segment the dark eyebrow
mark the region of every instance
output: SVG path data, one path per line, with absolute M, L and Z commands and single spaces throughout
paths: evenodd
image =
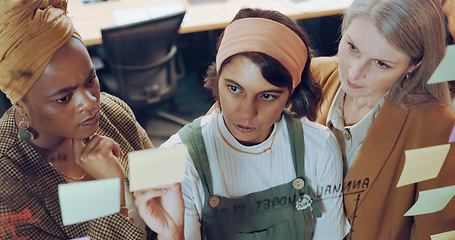
M 240 86 L 241 86 L 241 85 L 237 83 L 237 82 L 233 80 L 228 78 L 224 78 L 224 79 L 226 82 Z
M 69 87 L 58 90 L 51 95 L 51 97 L 53 97 L 57 96 L 61 94 L 70 92 L 76 89 L 78 87 L 76 86 L 73 86 Z
M 260 93 L 270 93 L 281 94 L 285 91 L 279 90 L 267 90 Z
M 92 66 L 88 72 L 86 80 L 88 80 L 92 78 L 96 77 L 96 72 L 93 66 Z
M 69 87 L 58 90 L 52 94 L 51 93 L 51 97 L 54 97 L 64 93 L 68 93 L 76 89 L 78 87 L 76 86 L 73 86 Z M 89 71 L 89 73 L 87 77 L 86 76 L 86 80 L 91 79 L 95 77 L 96 77 L 95 69 L 92 67 Z
M 276 89 L 269 89 L 271 90 L 266 90 L 259 93 L 261 94 L 266 93 L 270 93 L 281 94 L 285 91 L 277 89 Z M 229 83 L 236 85 L 242 88 L 243 88 L 242 86 L 233 80 L 231 79 L 225 78 L 224 80 Z

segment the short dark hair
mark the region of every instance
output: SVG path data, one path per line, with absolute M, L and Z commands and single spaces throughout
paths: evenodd
M 285 67 L 277 60 L 265 54 L 257 52 L 245 52 L 236 54 L 227 58 L 221 65 L 219 72 L 216 71 L 216 62 L 212 63 L 208 68 L 206 74 L 204 87 L 210 89 L 215 100 L 219 100 L 218 84 L 219 76 L 224 66 L 238 56 L 246 57 L 259 67 L 264 78 L 272 84 L 278 87 L 287 87 L 292 93 L 288 100 L 289 109 L 293 117 L 297 118 L 306 117 L 313 121 L 316 119 L 318 109 L 322 99 L 322 93 L 320 85 L 314 79 L 310 70 L 310 64 L 313 53 L 309 46 L 310 42 L 307 34 L 299 25 L 289 18 L 278 11 L 246 8 L 240 10 L 236 15 L 232 22 L 239 19 L 246 18 L 263 18 L 272 20 L 280 23 L 286 26 L 295 32 L 300 37 L 307 47 L 306 49 L 301 49 L 308 52 L 308 58 L 304 69 L 301 76 L 301 83 L 292 91 L 292 77 Z M 219 38 L 217 45 L 218 50 L 224 34 L 223 32 Z M 297 52 L 299 49 L 295 49 Z

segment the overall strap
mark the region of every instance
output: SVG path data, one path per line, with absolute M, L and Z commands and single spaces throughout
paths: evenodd
M 290 140 L 291 152 L 293 159 L 296 172 L 296 176 L 303 178 L 305 178 L 304 160 L 305 154 L 304 136 L 301 121 L 290 116 L 289 113 L 284 112 L 284 116 L 287 126 Z M 298 160 L 301 159 L 301 161 Z
M 193 122 L 186 125 L 178 131 L 178 133 L 182 141 L 186 146 L 189 153 L 191 157 L 203 186 L 204 193 L 207 199 L 212 195 L 212 178 L 207 155 L 201 129 L 201 120 L 203 116 L 201 116 L 193 121 Z
M 322 217 L 319 207 L 317 198 L 311 189 L 308 185 L 308 181 L 306 180 L 305 173 L 304 164 L 305 154 L 304 135 L 301 121 L 294 118 L 285 112 L 284 116 L 285 118 L 288 129 L 292 154 L 297 177 L 303 178 L 305 182 L 305 186 L 304 188 L 306 192 L 310 195 L 313 200 L 312 204 L 313 212 L 317 218 Z

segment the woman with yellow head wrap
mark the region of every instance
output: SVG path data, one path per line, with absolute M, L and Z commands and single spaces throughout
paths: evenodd
M 109 178 L 126 179 L 127 165 L 126 152 L 153 147 L 144 129 L 138 125 L 130 108 L 121 100 L 113 96 L 100 92 L 98 79 L 87 52 L 70 19 L 66 16 L 67 8 L 67 0 L 0 0 L 0 88 L 10 100 L 13 106 L 4 114 L 0 121 L 0 221 L 0 238 L 43 239 L 70 239 L 88 236 L 92 239 L 146 239 L 145 226 L 135 210 L 133 196 L 129 193 L 127 184 L 121 184 L 120 212 L 104 217 L 76 224 L 63 226 L 58 196 L 58 184 Z

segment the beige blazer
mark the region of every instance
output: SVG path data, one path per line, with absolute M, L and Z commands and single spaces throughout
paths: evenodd
M 405 150 L 434 146 L 448 143 L 449 137 L 455 122 L 455 114 L 448 106 L 436 105 L 413 109 L 405 109 L 396 107 L 387 99 L 376 118 L 359 152 L 345 178 L 343 191 L 346 216 L 351 223 L 352 227 L 347 239 L 360 240 L 373 239 L 377 240 L 388 239 L 398 240 L 409 239 L 422 239 L 429 240 L 431 235 L 448 231 L 455 230 L 455 198 L 441 211 L 412 217 L 405 217 L 404 214 L 413 206 L 417 199 L 419 191 L 455 185 L 455 146 L 452 145 L 448 155 L 437 178 L 397 188 L 396 186 L 401 174 L 405 161 Z M 337 63 L 330 57 L 313 59 L 311 67 L 315 77 L 323 86 L 324 101 L 317 122 L 325 125 L 329 109 L 340 84 Z

